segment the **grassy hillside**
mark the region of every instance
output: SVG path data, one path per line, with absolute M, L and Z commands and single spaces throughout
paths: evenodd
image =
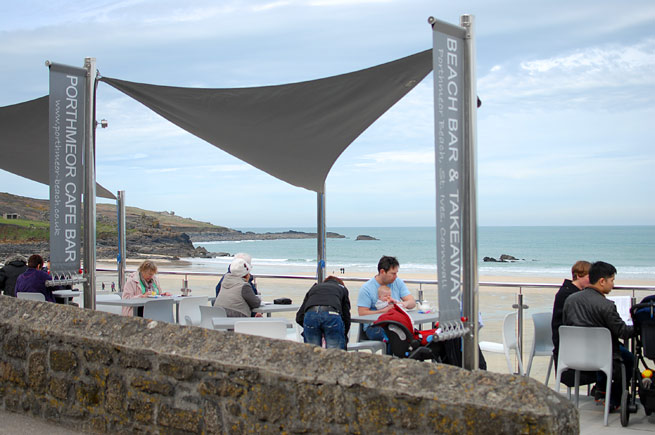
M 234 231 L 228 228 L 179 216 L 167 211 L 153 211 L 141 209 L 137 207 L 126 207 L 126 219 L 128 229 L 140 226 L 150 226 L 154 228 L 166 228 L 173 231 L 214 232 L 229 232 Z M 49 201 L 19 196 L 0 192 L 0 217 L 6 213 L 18 213 L 21 219 L 17 220 L 0 220 L 0 224 L 9 224 L 17 226 L 24 231 L 32 226 L 40 228 L 45 224 L 46 232 L 49 224 Z M 96 208 L 97 218 L 97 229 L 100 234 L 110 231 L 116 232 L 117 208 L 115 204 L 97 204 Z M 4 234 L 13 234 L 20 230 L 16 228 L 9 228 L 4 230 Z

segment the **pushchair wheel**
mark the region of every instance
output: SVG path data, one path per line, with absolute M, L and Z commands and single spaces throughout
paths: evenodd
M 627 390 L 624 390 L 621 397 L 620 411 L 621 415 L 620 414 L 621 420 L 621 425 L 624 427 L 628 426 L 629 422 L 630 413 L 628 400 L 629 398 L 629 394 Z

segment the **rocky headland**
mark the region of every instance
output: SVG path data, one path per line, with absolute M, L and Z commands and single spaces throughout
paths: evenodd
M 316 234 L 290 230 L 277 233 L 264 233 L 244 232 L 179 216 L 171 211 L 156 212 L 133 207 L 126 207 L 126 249 L 128 258 L 145 258 L 152 257 L 177 259 L 181 257 L 207 258 L 232 255 L 227 252 L 209 252 L 203 247 L 194 248 L 193 242 L 210 241 L 266 240 L 283 239 L 316 238 Z M 49 201 L 13 195 L 0 192 L 0 261 L 10 255 L 19 253 L 28 256 L 37 252 L 45 257 L 49 256 Z M 115 204 L 97 204 L 96 235 L 96 258 L 116 258 L 118 253 L 117 211 Z M 4 219 L 4 214 L 19 214 L 19 220 Z M 335 233 L 327 233 L 328 238 L 344 238 L 345 236 Z

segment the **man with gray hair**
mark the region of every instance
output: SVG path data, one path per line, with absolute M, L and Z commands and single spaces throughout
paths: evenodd
M 250 254 L 244 253 L 238 253 L 234 255 L 234 259 L 240 258 L 244 260 L 248 265 L 250 271 L 252 268 L 252 258 Z M 250 285 L 255 295 L 259 295 L 256 287 L 256 282 L 254 276 L 250 275 L 248 282 Z M 225 275 L 224 275 L 219 282 L 216 287 L 216 297 L 218 297 Z M 227 272 L 230 273 L 230 266 L 228 266 Z

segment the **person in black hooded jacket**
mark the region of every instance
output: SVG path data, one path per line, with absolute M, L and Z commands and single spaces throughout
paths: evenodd
M 7 258 L 4 267 L 0 268 L 0 288 L 4 293 L 5 295 L 15 297 L 15 286 L 17 278 L 27 269 L 26 258 L 18 253 Z

